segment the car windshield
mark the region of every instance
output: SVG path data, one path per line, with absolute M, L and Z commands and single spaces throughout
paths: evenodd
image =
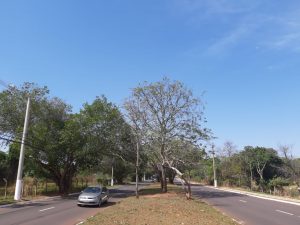
M 100 188 L 98 187 L 88 187 L 82 191 L 85 193 L 99 193 L 100 192 Z

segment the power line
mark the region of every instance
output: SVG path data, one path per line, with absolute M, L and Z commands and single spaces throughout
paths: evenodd
M 0 135 L 0 140 L 3 140 L 9 142 L 20 144 L 22 144 L 22 141 L 20 140 L 14 139 L 7 137 L 1 137 Z M 27 142 L 24 142 L 24 145 L 36 150 L 41 151 L 45 151 L 45 150 L 38 147 L 34 146 L 31 144 Z

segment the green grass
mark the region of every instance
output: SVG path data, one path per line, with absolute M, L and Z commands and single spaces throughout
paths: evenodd
M 15 202 L 13 198 L 13 196 L 7 196 L 7 198 L 1 197 L 0 200 L 0 205 L 10 204 Z

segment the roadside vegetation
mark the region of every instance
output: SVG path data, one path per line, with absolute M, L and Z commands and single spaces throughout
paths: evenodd
M 232 225 L 236 224 L 229 218 L 223 215 L 215 209 L 205 203 L 198 200 L 186 200 L 184 191 L 177 186 L 169 184 L 167 193 L 161 193 L 160 186 L 156 185 L 152 185 L 140 191 L 140 196 L 138 200 L 133 197 L 129 197 L 110 207 L 105 208 L 97 215 L 87 220 L 84 224 L 89 225 L 97 224 L 116 225 L 126 224 L 147 225 L 159 224 L 172 225 L 199 225 L 203 224 L 208 225 Z
M 290 146 L 279 146 L 277 150 L 271 148 L 247 146 L 240 150 L 236 148 L 232 142 L 226 142 L 223 147 L 217 150 L 217 155 L 215 159 L 216 163 L 217 178 L 219 186 L 232 187 L 257 192 L 299 199 L 300 193 L 299 184 L 300 186 L 300 159 L 293 157 Z M 194 168 L 190 172 L 192 180 L 206 184 L 213 184 L 212 159 L 210 158 L 206 158 Z

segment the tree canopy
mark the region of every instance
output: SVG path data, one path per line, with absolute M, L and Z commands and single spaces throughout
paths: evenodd
M 172 81 L 165 77 L 162 81 L 151 83 L 146 82 L 133 89 L 132 95 L 124 104 L 131 126 L 136 130 L 140 132 L 136 135 L 140 135 L 148 147 L 148 155 L 153 159 L 155 159 L 162 174 L 162 191 L 167 192 L 167 186 L 165 172 L 165 168 L 170 168 L 184 179 L 183 174 L 175 167 L 180 160 L 180 151 L 186 151 L 188 145 L 201 146 L 201 141 L 209 139 L 209 130 L 204 127 L 205 119 L 203 115 L 203 105 L 199 98 L 194 97 L 192 91 L 187 88 L 180 81 Z

